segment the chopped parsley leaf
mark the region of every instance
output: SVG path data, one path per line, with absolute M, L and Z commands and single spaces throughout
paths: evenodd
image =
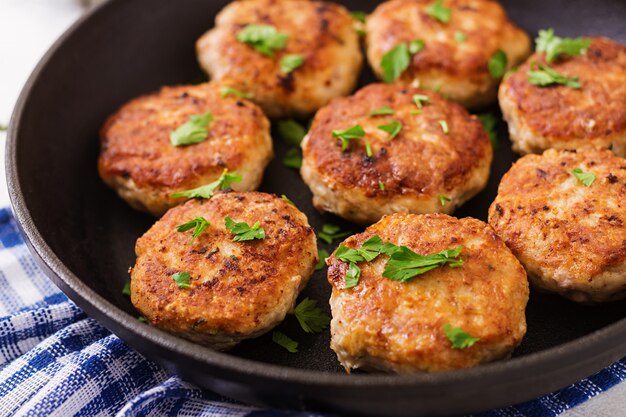
M 177 232 L 185 232 L 194 228 L 191 239 L 189 243 L 190 245 L 194 240 L 194 239 L 202 234 L 210 224 L 204 217 L 197 217 L 192 220 L 177 226 Z
M 298 343 L 283 333 L 279 331 L 275 330 L 272 334 L 272 341 L 284 348 L 288 351 L 292 353 L 298 352 Z
M 414 94 L 412 98 L 414 103 L 415 103 L 418 108 L 422 108 L 424 103 L 431 103 L 431 101 L 429 97 L 425 95 L 419 94 Z
M 488 135 L 493 149 L 497 149 L 499 144 L 498 143 L 498 139 L 496 130 L 497 120 L 493 114 L 490 113 L 478 114 L 477 116 L 486 131 Z
M 451 267 L 463 266 L 463 260 L 459 257 L 463 247 L 459 246 L 454 249 L 445 250 L 434 254 L 426 255 L 420 255 L 405 246 L 401 246 L 392 252 L 383 272 L 383 277 L 402 282 L 406 282 L 418 275 L 422 274 L 436 268 L 447 264 Z
M 187 272 L 178 272 L 172 275 L 172 277 L 179 288 L 184 289 L 190 288 L 189 287 L 190 274 Z
M 279 120 L 276 124 L 276 129 L 279 136 L 284 142 L 293 146 L 300 146 L 301 143 L 307 131 L 305 127 L 299 123 L 293 120 L 289 119 Z
M 410 63 L 410 55 L 408 46 L 404 43 L 400 43 L 385 53 L 382 57 L 380 65 L 383 71 L 383 79 L 386 83 L 390 83 L 396 80 L 408 67 Z
M 339 226 L 331 224 L 324 224 L 321 231 L 318 234 L 318 238 L 327 243 L 328 244 L 332 244 L 336 240 L 349 236 L 351 233 L 350 231 L 342 232 Z
M 247 99 L 251 99 L 252 98 L 252 94 L 243 91 L 229 86 L 222 86 L 220 89 L 220 93 L 221 97 L 225 97 L 231 95 L 232 95 Z
M 318 249 L 318 254 L 319 260 L 317 264 L 316 265 L 315 270 L 319 270 L 323 269 L 326 265 L 326 260 L 329 256 L 329 252 L 324 249 Z
M 361 272 L 359 267 L 354 263 L 350 262 L 348 270 L 345 276 L 345 281 L 344 288 L 351 288 L 355 287 L 358 283 L 360 278 Z
M 213 121 L 213 116 L 211 112 L 204 113 L 206 114 L 192 115 L 190 116 L 188 121 L 177 128 L 170 133 L 170 141 L 173 146 L 180 146 L 194 144 L 202 142 L 208 137 L 208 125 Z
M 122 294 L 128 296 L 132 295 L 131 294 L 130 289 L 130 281 L 127 281 L 122 289 Z
M 596 177 L 593 173 L 584 171 L 580 168 L 576 168 L 572 170 L 571 169 L 571 173 L 583 184 L 588 187 L 592 185 L 596 179 Z
M 295 204 L 284 194 L 282 194 L 281 197 L 284 201 L 291 205 L 295 207 Z
M 235 172 L 229 172 L 226 168 L 220 177 L 215 182 L 189 190 L 173 193 L 172 192 L 171 197 L 201 198 L 208 199 L 212 197 L 216 189 L 222 190 L 230 188 L 230 185 L 235 182 L 240 182 L 243 178 Z
M 399 121 L 393 120 L 389 122 L 389 123 L 378 126 L 378 129 L 382 130 L 389 134 L 389 139 L 393 139 L 401 130 L 403 126 L 403 124 Z
M 581 55 L 585 53 L 591 42 L 590 38 L 584 38 L 580 37 L 576 38 L 562 38 L 555 35 L 553 27 L 546 30 L 540 30 L 536 39 L 536 52 L 545 52 L 546 56 L 546 62 L 551 63 L 561 55 L 574 56 Z
M 442 207 L 446 205 L 447 203 L 451 201 L 451 198 L 448 197 L 443 195 L 439 195 L 439 200 Z
M 493 78 L 500 78 L 505 74 L 508 60 L 506 55 L 504 51 L 498 49 L 491 57 L 488 63 L 488 68 L 489 72 Z
M 384 106 L 379 108 L 378 108 L 368 113 L 369 116 L 390 115 L 391 115 L 395 113 L 393 109 L 388 106 Z
M 287 167 L 297 169 L 301 168 L 302 162 L 302 156 L 300 148 L 290 148 L 286 153 L 283 159 L 283 164 Z
M 288 34 L 278 32 L 274 26 L 268 25 L 249 24 L 237 33 L 236 37 L 238 41 L 249 45 L 262 54 L 269 57 L 274 57 L 274 51 L 283 49 L 285 46 L 288 38 Z
M 367 157 L 370 158 L 374 155 L 373 154 L 371 146 L 372 145 L 368 142 L 370 141 L 365 141 L 364 143 Z
M 293 313 L 304 331 L 308 333 L 320 333 L 326 328 L 327 328 L 330 322 L 330 317 L 321 309 L 317 305 L 317 300 L 312 300 L 307 297 L 296 306 Z
M 351 11 L 350 13 L 354 20 L 359 21 L 357 22 L 365 23 L 366 21 L 367 15 L 368 14 L 362 11 Z
M 454 34 L 454 40 L 459 44 L 460 44 L 464 43 L 466 39 L 466 35 L 462 32 L 460 31 L 456 31 Z
M 359 124 L 344 130 L 332 130 L 332 138 L 339 138 L 341 141 L 341 148 L 343 152 L 348 148 L 349 144 L 349 140 L 354 139 L 358 139 L 362 138 L 365 134 L 364 129 Z
M 527 76 L 529 83 L 542 87 L 558 84 L 564 85 L 571 88 L 580 89 L 581 85 L 577 76 L 571 77 L 564 76 L 548 66 L 541 63 L 534 62 L 531 66 L 532 69 L 528 70 Z
M 449 132 L 449 128 L 447 122 L 448 121 L 443 120 L 439 120 L 438 123 L 439 123 L 444 134 L 447 135 Z
M 462 349 L 470 347 L 476 342 L 481 339 L 470 336 L 460 328 L 454 328 L 448 323 L 443 326 L 443 330 L 445 334 L 448 339 L 452 344 L 452 348 L 457 349 Z
M 224 220 L 225 222 L 225 228 L 230 231 L 236 236 L 232 240 L 236 242 L 243 241 L 248 241 L 256 239 L 260 240 L 265 239 L 265 234 L 264 229 L 260 226 L 260 222 L 257 221 L 253 226 L 249 226 L 249 224 L 245 222 L 237 222 L 233 221 L 230 217 L 226 216 Z
M 385 191 L 385 184 L 381 181 L 379 181 L 378 186 L 379 184 L 379 188 L 381 191 Z
M 425 42 L 423 40 L 419 39 L 414 39 L 416 40 L 411 41 L 408 46 L 408 50 L 411 55 L 414 55 L 418 53 L 422 50 L 423 50 L 425 46 Z
M 452 12 L 451 9 L 445 7 L 442 0 L 436 0 L 433 4 L 429 5 L 426 9 L 426 13 L 431 17 L 437 20 L 442 23 L 448 23 L 450 20 Z
M 280 62 L 280 66 L 282 74 L 287 74 L 293 71 L 303 65 L 304 61 L 304 57 L 300 55 L 294 54 L 290 54 L 292 55 L 287 55 L 282 58 Z

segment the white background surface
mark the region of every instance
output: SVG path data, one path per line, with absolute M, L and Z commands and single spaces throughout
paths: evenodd
M 0 125 L 7 125 L 15 102 L 24 83 L 40 58 L 59 35 L 84 12 L 87 4 L 94 1 L 82 0 L 0 0 Z M 579 406 L 562 414 L 561 417 L 626 417 L 626 382 L 600 395 Z M 0 208 L 9 205 L 4 168 L 4 153 L 6 133 L 0 131 L 0 161 L 2 165 L 0 177 Z

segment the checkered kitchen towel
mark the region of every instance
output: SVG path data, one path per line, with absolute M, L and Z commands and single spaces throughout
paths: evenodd
M 23 242 L 9 209 L 0 209 L 0 416 L 159 416 L 221 416 L 236 417 L 305 416 L 300 413 L 286 413 L 243 406 L 196 387 L 173 376 L 143 357 L 86 315 L 51 284 L 35 264 Z M 593 376 L 560 391 L 517 406 L 480 414 L 484 417 L 508 416 L 523 417 L 556 416 L 626 379 L 626 358 Z

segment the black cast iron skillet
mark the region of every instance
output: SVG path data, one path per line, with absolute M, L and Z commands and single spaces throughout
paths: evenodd
M 598 370 L 626 354 L 626 315 L 624 302 L 592 307 L 580 306 L 558 297 L 532 292 L 528 310 L 528 335 L 511 360 L 456 372 L 416 375 L 344 374 L 330 349 L 328 332 L 320 335 L 305 335 L 291 317 L 279 328 L 300 342 L 300 353 L 290 354 L 265 337 L 245 342 L 229 353 L 219 353 L 168 334 L 140 322 L 128 299 L 120 293 L 134 259 L 134 242 L 155 220 L 131 209 L 101 183 L 97 175 L 98 130 L 105 118 L 126 100 L 168 84 L 187 83 L 201 76 L 194 55 L 194 41 L 213 24 L 214 15 L 226 4 L 226 0 L 113 0 L 104 4 L 69 30 L 43 58 L 24 88 L 12 118 L 7 145 L 7 175 L 13 207 L 30 248 L 49 277 L 85 311 L 139 351 L 192 382 L 237 399 L 270 406 L 376 416 L 454 415 L 514 404 L 563 387 Z M 513 20 L 534 36 L 538 29 L 553 26 L 562 35 L 601 34 L 626 42 L 626 3 L 619 0 L 588 1 L 584 0 L 509 0 L 503 2 Z M 261 190 L 287 195 L 306 213 L 316 230 L 325 222 L 337 223 L 356 232 L 359 228 L 313 210 L 310 193 L 296 171 L 285 168 L 280 162 L 287 148 L 276 140 L 276 158 L 270 165 Z M 489 187 L 456 213 L 458 217 L 471 216 L 486 220 L 487 209 L 495 195 L 498 181 L 514 160 L 503 122 L 499 127 L 502 143 L 495 156 Z M 317 272 L 302 296 L 314 297 L 326 308 L 330 289 L 323 270 Z M 372 11 L 377 1 L 343 1 L 350 9 Z M 361 84 L 374 81 L 370 71 L 363 71 Z

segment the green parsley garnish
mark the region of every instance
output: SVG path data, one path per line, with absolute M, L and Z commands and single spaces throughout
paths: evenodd
M 383 277 L 402 282 L 406 282 L 416 276 L 424 273 L 436 268 L 447 264 L 451 267 L 458 267 L 463 265 L 463 260 L 459 257 L 463 247 L 460 246 L 454 249 L 445 250 L 438 253 L 427 255 L 420 255 L 414 252 L 406 246 L 399 246 L 391 255 L 386 265 L 383 273 Z
M 137 317 L 137 320 L 143 323 L 148 323 L 148 319 L 147 321 L 146 317 L 140 315 L 140 316 Z
M 576 168 L 572 170 L 571 169 L 571 173 L 583 184 L 588 187 L 592 185 L 596 179 L 596 177 L 593 173 L 584 171 L 580 168 Z
M 448 121 L 443 120 L 439 120 L 438 123 L 439 123 L 444 134 L 447 135 L 449 132 L 449 128 L 447 122 Z
M 424 103 L 431 103 L 431 101 L 429 97 L 425 95 L 419 94 L 414 94 L 412 98 L 414 103 L 415 103 L 418 108 L 422 108 Z
M 370 141 L 365 141 L 364 143 L 367 157 L 370 158 L 374 155 L 373 154 L 371 146 L 372 145 L 368 142 Z
M 293 54 L 291 55 L 286 55 L 281 59 L 280 64 L 281 72 L 285 74 L 289 73 L 293 71 L 299 67 L 304 63 L 304 57 L 300 55 Z
M 429 5 L 426 9 L 426 13 L 431 17 L 443 23 L 448 23 L 451 17 L 452 12 L 451 9 L 447 8 L 443 5 L 443 0 L 436 0 L 433 4 Z
M 443 326 L 443 330 L 445 334 L 448 339 L 452 344 L 452 348 L 457 349 L 462 349 L 467 348 L 471 346 L 480 339 L 471 336 L 465 332 L 460 328 L 454 328 L 448 323 Z
M 454 34 L 454 40 L 458 43 L 460 44 L 465 42 L 466 38 L 466 36 L 463 32 L 457 31 Z
M 291 200 L 284 194 L 282 194 L 281 197 L 284 201 L 291 205 L 295 207 L 295 205 L 292 200 Z
M 301 152 L 299 148 L 290 148 L 286 153 L 283 159 L 283 164 L 287 167 L 297 169 L 301 168 L 302 162 L 302 156 Z
M 534 62 L 527 74 L 528 81 L 532 84 L 542 87 L 557 84 L 565 85 L 565 86 L 576 89 L 580 89 L 581 85 L 577 76 L 571 77 L 564 76 L 548 66 L 541 63 Z
M 384 106 L 379 108 L 378 108 L 368 113 L 369 116 L 390 115 L 391 115 L 395 113 L 393 109 L 388 106 Z
M 388 83 L 395 81 L 408 67 L 410 63 L 410 55 L 408 46 L 404 43 L 400 43 L 383 55 L 380 64 L 383 71 L 383 80 Z
M 378 129 L 382 130 L 388 133 L 389 135 L 389 139 L 393 139 L 401 130 L 403 126 L 403 124 L 399 121 L 393 120 L 389 122 L 389 123 L 378 126 Z
M 384 243 L 378 235 L 374 235 L 362 243 L 361 247 L 357 249 L 349 248 L 342 244 L 338 247 L 335 253 L 335 257 L 340 260 L 346 262 L 356 262 L 365 261 L 369 262 L 376 258 L 379 254 L 386 254 L 391 255 L 398 247 L 389 243 Z
M 172 275 L 172 277 L 179 288 L 184 289 L 190 288 L 189 287 L 190 274 L 187 272 L 178 272 Z
M 307 131 L 305 127 L 299 123 L 295 121 L 290 119 L 280 120 L 276 123 L 276 129 L 279 136 L 284 142 L 293 146 L 299 147 Z
M 319 270 L 324 268 L 326 265 L 326 260 L 329 256 L 329 252 L 324 249 L 318 249 L 318 254 L 319 260 L 317 264 L 316 265 L 315 270 Z
M 225 97 L 231 95 L 232 95 L 247 99 L 251 99 L 253 97 L 250 93 L 242 91 L 232 87 L 226 86 L 222 86 L 220 89 L 220 93 L 221 97 Z
M 379 188 L 381 191 L 385 191 L 385 184 L 381 181 L 379 181 L 378 186 L 379 184 Z
M 180 126 L 170 133 L 170 141 L 173 146 L 179 146 L 199 143 L 205 140 L 208 136 L 208 127 L 213 119 L 213 116 L 211 112 L 206 112 L 208 113 L 197 115 L 191 115 L 188 121 Z
M 204 217 L 197 217 L 190 221 L 177 226 L 177 232 L 185 232 L 189 230 L 194 229 L 192 233 L 192 237 L 189 243 L 190 245 L 194 240 L 194 239 L 202 234 L 210 224 Z
M 235 172 L 229 173 L 227 169 L 225 169 L 221 176 L 215 181 L 209 184 L 192 189 L 180 192 L 172 193 L 171 197 L 201 198 L 208 199 L 212 197 L 216 189 L 223 190 L 229 188 L 232 183 L 241 181 L 242 177 Z
M 423 40 L 419 39 L 414 39 L 416 40 L 411 41 L 408 46 L 408 50 L 411 55 L 414 55 L 418 53 L 422 50 L 423 50 L 425 46 L 425 42 Z
M 268 25 L 249 24 L 237 33 L 236 37 L 238 41 L 249 45 L 262 54 L 270 57 L 274 57 L 274 51 L 283 49 L 285 46 L 288 38 L 288 34 L 278 32 L 274 26 Z
M 359 267 L 354 263 L 350 262 L 348 270 L 345 277 L 345 281 L 344 288 L 351 288 L 355 287 L 358 283 L 360 278 L 361 272 Z
M 248 241 L 252 240 L 257 239 L 261 240 L 265 238 L 265 234 L 264 229 L 260 227 L 260 222 L 257 221 L 252 227 L 245 222 L 237 222 L 233 221 L 230 217 L 226 216 L 224 220 L 225 222 L 225 228 L 230 231 L 236 236 L 232 240 L 236 242 L 243 241 Z
M 367 15 L 368 14 L 362 11 L 351 11 L 350 13 L 354 20 L 359 21 L 357 22 L 365 23 L 366 21 Z
M 489 113 L 486 113 L 477 115 L 481 123 L 486 131 L 488 135 L 493 149 L 498 149 L 498 139 L 496 130 L 497 120 L 493 114 Z
M 332 138 L 339 138 L 341 141 L 341 148 L 343 152 L 348 148 L 350 139 L 360 139 L 365 135 L 365 131 L 363 129 L 359 124 L 344 130 L 332 130 Z
M 298 352 L 298 343 L 283 333 L 279 331 L 273 331 L 272 336 L 272 341 L 276 343 L 284 348 L 288 351 L 292 353 Z
M 351 233 L 350 231 L 342 232 L 339 226 L 331 224 L 324 224 L 321 231 L 318 234 L 318 238 L 327 243 L 328 244 L 332 244 L 336 240 L 349 236 Z
M 439 195 L 439 200 L 442 207 L 446 205 L 447 203 L 451 201 L 451 198 L 448 197 L 443 195 Z
M 330 322 L 330 317 L 321 309 L 317 305 L 317 301 L 310 299 L 307 297 L 296 306 L 293 313 L 304 331 L 308 333 L 317 333 L 321 332 L 326 328 L 327 328 Z
M 506 71 L 507 63 L 508 61 L 507 56 L 504 51 L 498 49 L 490 59 L 488 63 L 488 69 L 490 73 L 493 78 L 499 78 L 503 76 Z
M 540 30 L 536 39 L 536 52 L 545 52 L 546 56 L 546 60 L 549 64 L 561 55 L 576 56 L 584 54 L 591 43 L 590 38 L 563 38 L 555 36 L 553 27 L 546 30 Z
M 122 294 L 128 296 L 132 295 L 131 294 L 130 289 L 130 281 L 127 281 L 122 289 Z

